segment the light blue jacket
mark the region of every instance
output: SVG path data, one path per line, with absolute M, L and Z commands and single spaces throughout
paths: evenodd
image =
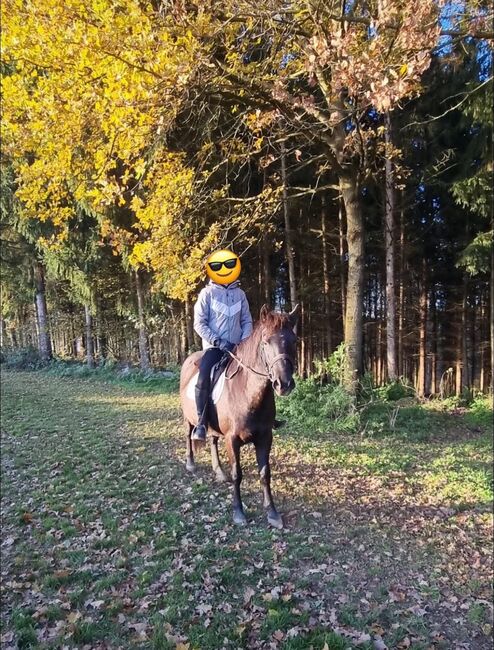
M 201 291 L 194 307 L 194 328 L 202 340 L 203 350 L 214 346 L 214 340 L 223 339 L 235 344 L 248 337 L 252 331 L 252 320 L 246 295 L 240 286 L 238 281 L 227 285 L 221 285 L 210 281 Z

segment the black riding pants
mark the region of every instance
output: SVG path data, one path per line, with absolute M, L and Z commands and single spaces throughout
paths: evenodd
M 199 376 L 197 381 L 195 393 L 197 410 L 199 418 L 201 422 L 206 418 L 207 404 L 209 398 L 210 380 L 210 375 L 212 367 L 223 357 L 224 352 L 216 348 L 209 348 L 205 350 L 199 365 Z

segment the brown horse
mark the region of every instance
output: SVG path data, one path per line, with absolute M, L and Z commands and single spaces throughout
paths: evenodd
M 243 444 L 254 443 L 268 522 L 275 527 L 282 528 L 283 522 L 274 504 L 271 492 L 269 456 L 272 444 L 272 432 L 275 415 L 274 391 L 279 395 L 288 395 L 294 387 L 293 377 L 296 355 L 296 335 L 294 331 L 298 313 L 298 305 L 290 314 L 271 312 L 265 304 L 251 335 L 236 347 L 226 371 L 226 379 L 222 393 L 214 409 L 209 410 L 209 432 L 211 439 L 212 466 L 218 481 L 227 481 L 218 456 L 218 441 L 220 434 L 224 437 L 234 486 L 233 495 L 233 521 L 238 524 L 245 524 L 246 520 L 240 494 L 242 475 L 240 460 L 240 450 Z M 187 385 L 196 372 L 202 352 L 196 352 L 187 358 L 181 370 L 180 395 L 187 436 L 186 468 L 193 473 L 195 469 L 191 432 L 197 421 L 195 401 L 187 396 Z

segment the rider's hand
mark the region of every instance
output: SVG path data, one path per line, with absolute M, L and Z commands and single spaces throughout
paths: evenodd
M 225 339 L 220 339 L 216 341 L 215 340 L 216 347 L 217 347 L 222 351 L 229 352 L 233 350 L 235 346 L 231 343 Z

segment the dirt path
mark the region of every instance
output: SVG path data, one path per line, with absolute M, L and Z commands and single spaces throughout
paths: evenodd
M 200 456 L 201 468 L 193 479 L 185 473 L 177 395 L 150 394 L 139 388 L 53 377 L 43 373 L 2 373 L 3 586 L 2 648 L 174 648 L 183 650 L 233 648 L 338 649 L 349 648 L 491 648 L 490 568 L 492 520 L 488 505 L 487 467 L 490 461 L 488 434 L 473 433 L 457 418 L 441 441 L 363 440 L 340 436 L 317 437 L 279 432 L 274 449 L 274 491 L 288 527 L 282 531 L 269 530 L 264 521 L 252 450 L 245 450 L 244 497 L 250 524 L 241 530 L 230 523 L 230 487 L 213 483 L 207 452 Z

